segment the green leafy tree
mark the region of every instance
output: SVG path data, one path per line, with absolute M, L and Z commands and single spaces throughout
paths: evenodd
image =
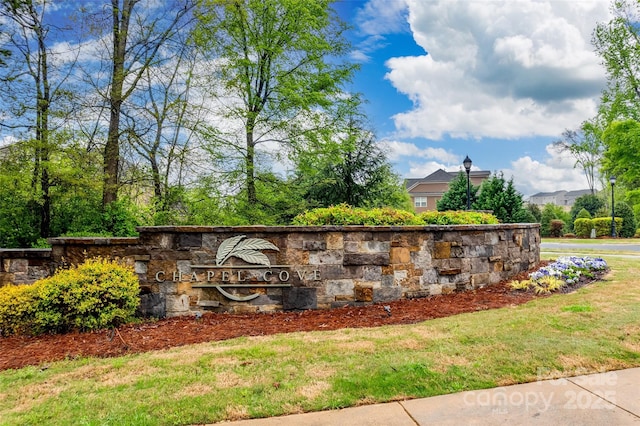
M 544 205 L 542 210 L 541 225 L 541 237 L 550 237 L 555 230 L 554 226 L 554 221 L 562 221 L 566 227 L 570 220 L 570 215 L 566 212 L 561 207 L 551 203 Z M 563 229 L 560 233 L 564 233 Z
M 640 163 L 640 123 L 634 120 L 627 120 L 625 121 L 613 122 L 606 130 L 603 135 L 603 139 L 606 147 L 604 154 L 603 165 L 603 169 L 606 174 L 616 176 L 618 183 L 629 188 L 640 188 L 640 168 L 636 166 Z
M 34 198 L 31 186 L 31 175 L 29 171 L 32 159 L 29 151 L 21 143 L 2 148 L 0 152 L 0 247 L 16 248 L 21 247 L 30 247 L 40 238 L 39 227 L 38 204 Z
M 526 210 L 530 212 L 531 216 L 534 219 L 532 223 L 537 222 L 539 224 L 542 216 L 542 212 L 538 205 L 534 204 L 527 203 L 526 207 Z
M 27 141 L 32 150 L 32 187 L 33 197 L 39 207 L 38 212 L 39 222 L 38 226 L 40 235 L 44 237 L 50 236 L 51 228 L 51 188 L 53 184 L 49 164 L 51 152 L 54 148 L 50 137 L 53 119 L 56 114 L 53 101 L 64 99 L 62 85 L 66 77 L 51 64 L 56 58 L 50 46 L 60 32 L 59 28 L 49 22 L 48 15 L 45 11 L 50 5 L 48 0 L 0 0 L 0 18 L 5 20 L 9 34 L 5 52 L 11 52 L 11 60 L 4 69 L 5 73 L 0 78 L 5 84 L 2 89 L 4 103 L 9 105 L 7 112 L 10 118 L 4 125 L 13 131 L 22 132 L 20 138 Z M 7 116 L 0 112 L 0 116 Z
M 472 206 L 477 210 L 490 210 L 502 223 L 513 223 L 522 221 L 530 217 L 524 210 L 522 194 L 516 191 L 513 183 L 513 179 L 506 181 L 502 173 L 498 173 L 481 183 L 479 196 Z
M 594 31 L 592 42 L 598 55 L 601 57 L 607 73 L 608 87 L 603 93 L 600 105 L 600 117 L 606 123 L 627 119 L 640 120 L 640 66 L 640 28 L 637 24 L 640 18 L 640 3 L 634 0 L 616 0 L 611 3 L 612 18 L 609 22 L 599 23 Z
M 375 136 L 360 125 L 352 121 L 343 136 L 335 135 L 339 140 L 332 143 L 332 149 L 305 155 L 298 157 L 298 181 L 303 189 L 308 204 L 317 207 L 326 207 L 344 203 L 354 207 L 390 207 L 410 209 L 410 197 L 401 179 L 394 173 L 385 153 L 376 142 Z
M 212 86 L 221 106 L 217 112 L 228 122 L 231 130 L 215 129 L 210 136 L 215 151 L 225 150 L 224 162 L 228 164 L 234 161 L 240 162 L 236 169 L 242 172 L 244 183 L 244 192 L 249 206 L 259 204 L 256 177 L 259 170 L 257 161 L 261 154 L 258 148 L 267 142 L 279 145 L 279 154 L 295 151 L 300 141 L 331 139 L 322 133 L 335 134 L 331 119 L 334 115 L 325 113 L 343 100 L 341 86 L 350 79 L 356 66 L 339 60 L 348 52 L 349 46 L 343 34 L 346 28 L 330 5 L 328 0 L 309 1 L 289 0 L 244 0 L 228 1 L 206 0 L 201 2 L 196 14 L 198 21 L 195 39 L 209 56 L 214 69 L 211 75 Z
M 437 203 L 437 211 L 446 211 L 451 210 L 455 211 L 460 210 L 466 210 L 467 204 L 467 178 L 466 173 L 461 171 L 457 174 L 455 178 L 450 181 L 448 189 Z M 469 190 L 470 198 L 470 202 L 472 205 L 476 202 L 478 191 L 480 187 L 470 184 Z
M 617 236 L 625 238 L 630 238 L 634 237 L 637 228 L 635 216 L 632 208 L 625 202 L 617 202 L 615 205 L 615 216 L 623 219 L 621 228 L 617 230 Z
M 99 3 L 100 10 L 91 14 L 91 4 L 86 8 L 93 22 L 92 28 L 99 32 L 103 32 L 104 40 L 111 40 L 111 45 L 97 53 L 107 52 L 108 57 L 103 61 L 109 69 L 108 82 L 98 81 L 105 73 L 96 73 L 93 69 L 86 74 L 93 86 L 103 97 L 108 105 L 108 128 L 103 153 L 103 206 L 106 210 L 107 205 L 117 200 L 120 183 L 122 132 L 121 118 L 126 109 L 126 103 L 138 89 L 138 85 L 147 73 L 150 67 L 172 60 L 172 56 L 162 49 L 188 18 L 194 2 L 187 0 L 180 0 L 158 4 L 165 5 L 166 9 L 145 7 L 139 0 L 111 0 L 108 8 Z M 101 27 L 94 23 L 102 21 L 112 24 Z

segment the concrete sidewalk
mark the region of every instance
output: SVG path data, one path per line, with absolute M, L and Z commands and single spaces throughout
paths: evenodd
M 238 426 L 259 426 L 366 425 L 387 426 L 468 425 L 493 425 L 497 424 L 526 425 L 640 425 L 640 368 L 635 368 L 554 380 L 549 380 L 484 390 L 464 392 L 427 398 L 320 412 L 244 421 L 228 422 L 223 424 Z

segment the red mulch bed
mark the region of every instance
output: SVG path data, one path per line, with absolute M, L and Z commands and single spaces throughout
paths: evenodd
M 177 317 L 123 326 L 115 329 L 83 333 L 77 332 L 57 335 L 0 337 L 0 370 L 19 368 L 29 365 L 42 365 L 52 361 L 82 357 L 112 357 L 133 353 L 137 353 L 197 343 L 229 339 L 241 336 L 257 336 L 302 331 L 373 327 L 392 324 L 408 324 L 463 313 L 518 305 L 538 297 L 529 292 L 514 292 L 509 288 L 508 281 L 472 291 L 378 304 L 362 307 L 345 307 L 328 310 L 319 310 L 296 312 L 262 313 L 247 314 L 205 313 L 200 319 L 193 316 Z M 526 272 L 515 279 L 526 279 Z M 390 315 L 385 311 L 384 306 L 390 307 Z

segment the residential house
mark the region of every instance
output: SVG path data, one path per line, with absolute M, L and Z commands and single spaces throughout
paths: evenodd
M 406 179 L 405 184 L 409 193 L 416 212 L 420 212 L 430 210 L 437 210 L 437 202 L 449 188 L 449 182 L 455 178 L 460 172 L 447 172 L 444 170 L 440 169 L 423 178 Z M 471 183 L 476 186 L 480 185 L 482 181 L 490 177 L 491 171 L 471 171 L 469 176 Z
M 587 189 L 579 190 L 570 191 L 560 190 L 552 192 L 539 192 L 529 197 L 528 202 L 530 204 L 534 204 L 542 207 L 548 204 L 553 204 L 562 207 L 567 211 L 571 209 L 576 199 L 582 196 L 591 194 L 591 190 Z

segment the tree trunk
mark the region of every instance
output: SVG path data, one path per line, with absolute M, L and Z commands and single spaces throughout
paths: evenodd
M 124 65 L 129 22 L 131 12 L 136 0 L 124 0 L 121 11 L 119 5 L 119 0 L 112 0 L 113 60 L 112 79 L 109 98 L 110 106 L 110 120 L 107 139 L 104 152 L 103 203 L 103 209 L 116 200 L 119 183 L 119 172 L 120 148 L 119 144 L 120 128 L 120 119 L 123 97 Z
M 246 129 L 246 147 L 247 149 L 245 161 L 246 169 L 246 179 L 247 201 L 250 206 L 257 204 L 257 199 L 255 183 L 255 146 L 253 130 L 255 124 L 253 120 L 249 120 Z

